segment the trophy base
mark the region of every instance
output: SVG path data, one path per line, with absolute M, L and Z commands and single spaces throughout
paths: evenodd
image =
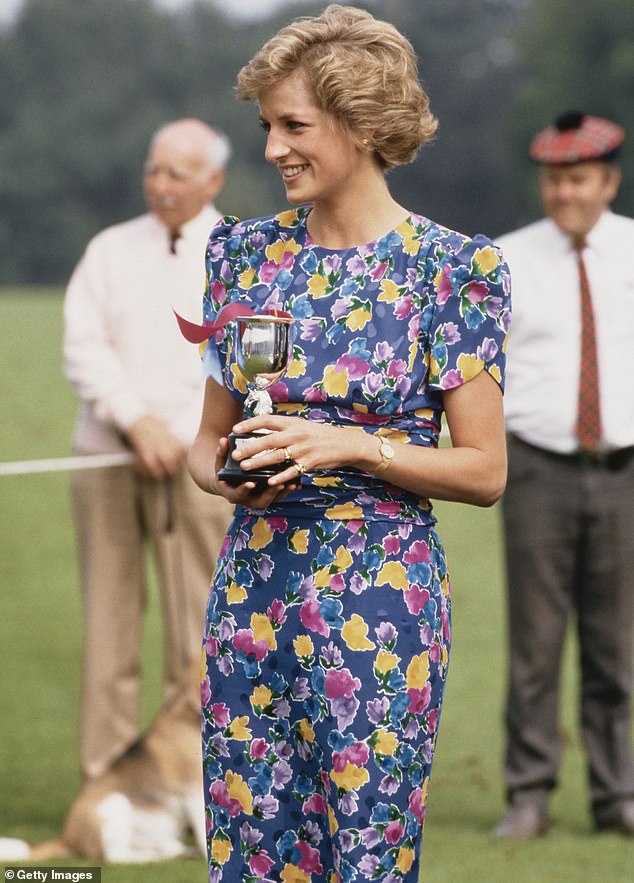
M 239 462 L 233 460 L 233 452 L 240 446 L 241 442 L 268 434 L 264 432 L 253 432 L 251 433 L 230 433 L 228 437 L 229 447 L 227 458 L 225 464 L 217 473 L 217 478 L 234 487 L 248 481 L 254 482 L 258 486 L 265 486 L 269 478 L 287 468 L 290 461 L 285 461 L 281 463 L 247 471 L 242 469 Z

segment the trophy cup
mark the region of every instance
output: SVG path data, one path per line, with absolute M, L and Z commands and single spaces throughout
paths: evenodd
M 237 327 L 234 350 L 236 362 L 247 381 L 248 392 L 244 405 L 244 418 L 273 413 L 274 407 L 267 389 L 284 374 L 291 356 L 293 318 L 289 316 L 267 315 L 242 316 L 236 319 Z M 229 450 L 225 465 L 216 475 L 219 479 L 235 487 L 246 481 L 252 481 L 259 485 L 266 484 L 268 478 L 288 467 L 288 461 L 247 471 L 242 469 L 239 462 L 233 460 L 233 452 L 250 439 L 261 437 L 269 433 L 268 429 L 249 433 L 229 433 Z

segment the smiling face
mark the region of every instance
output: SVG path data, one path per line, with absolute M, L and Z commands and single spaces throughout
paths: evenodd
M 619 169 L 602 161 L 586 161 L 567 166 L 545 165 L 540 170 L 540 185 L 542 201 L 546 213 L 556 224 L 562 232 L 573 238 L 584 238 L 594 227 L 603 211 L 607 208 L 616 196 L 620 181 Z
M 376 165 L 372 154 L 359 149 L 332 115 L 318 106 L 302 72 L 298 70 L 262 92 L 259 98 L 261 122 L 267 134 L 265 157 L 278 168 L 285 186 L 288 201 L 293 204 L 311 202 L 317 205 L 333 205 L 357 191 L 362 192 L 367 173 L 371 168 L 376 174 Z

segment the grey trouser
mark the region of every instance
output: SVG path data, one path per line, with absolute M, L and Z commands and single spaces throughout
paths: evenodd
M 510 679 L 506 711 L 507 747 L 504 775 L 509 801 L 545 801 L 547 792 L 556 785 L 561 747 L 558 719 L 562 649 L 570 614 L 574 612 L 580 655 L 581 732 L 588 759 L 590 794 L 595 811 L 634 796 L 634 776 L 630 711 L 634 625 L 634 447 L 612 455 L 606 463 L 546 452 L 511 437 L 509 441 L 509 481 L 503 504 L 506 540 L 510 660 Z
M 196 486 L 184 467 L 172 480 L 156 482 L 139 477 L 130 466 L 81 471 L 71 474 L 71 492 L 77 535 L 84 617 L 84 641 L 80 713 L 80 764 L 83 776 L 96 777 L 138 737 L 139 698 L 141 681 L 140 661 L 146 590 L 146 546 L 152 553 L 160 590 L 164 628 L 164 697 L 167 702 L 179 688 L 192 657 L 200 653 L 210 578 L 233 509 L 224 499 L 207 495 Z

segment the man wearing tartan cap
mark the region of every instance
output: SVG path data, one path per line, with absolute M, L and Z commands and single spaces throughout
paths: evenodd
M 622 180 L 615 160 L 626 135 L 623 128 L 610 120 L 570 111 L 535 136 L 528 151 L 538 167 L 540 192 L 545 218 L 498 239 L 511 270 L 513 290 L 513 320 L 509 342 L 505 404 L 509 451 L 509 478 L 503 506 L 506 545 L 510 660 L 506 720 L 507 742 L 504 773 L 508 811 L 493 833 L 496 837 L 526 839 L 544 834 L 550 825 L 549 798 L 558 781 L 561 741 L 558 724 L 561 652 L 570 621 L 576 629 L 580 663 L 581 736 L 587 755 L 591 814 L 595 829 L 612 829 L 634 837 L 634 768 L 631 743 L 632 650 L 634 626 L 634 398 L 630 371 L 634 342 L 634 222 L 609 210 Z
M 552 125 L 538 133 L 532 141 L 529 152 L 532 159 L 539 163 L 558 165 L 573 165 L 581 162 L 599 160 L 605 161 L 614 160 L 625 138 L 625 129 L 618 124 L 603 118 L 572 111 L 559 116 Z

